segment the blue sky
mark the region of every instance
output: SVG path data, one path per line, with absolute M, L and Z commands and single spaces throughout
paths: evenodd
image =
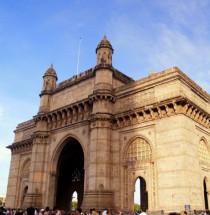
M 105 0 L 23 0 L 19 1 L 9 0 L 0 0 L 0 128 L 0 193 L 6 194 L 6 189 L 10 158 L 10 152 L 5 147 L 13 142 L 14 136 L 13 131 L 18 123 L 31 119 L 37 113 L 40 101 L 39 96 L 42 85 L 42 76 L 52 62 L 58 76 L 58 83 L 76 74 L 79 38 L 82 37 L 79 73 L 96 65 L 96 58 L 95 49 L 105 33 L 114 47 L 113 63 L 114 67 L 137 80 L 149 75 L 152 69 L 158 72 L 174 66 L 178 67 L 205 90 L 210 93 L 210 0 Z

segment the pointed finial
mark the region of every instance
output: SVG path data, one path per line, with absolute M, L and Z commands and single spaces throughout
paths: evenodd
M 51 64 L 50 68 L 53 68 L 53 64 Z
M 108 39 L 106 37 L 106 34 L 104 34 L 104 39 Z
M 150 74 L 150 75 L 154 75 L 155 73 L 153 68 Z

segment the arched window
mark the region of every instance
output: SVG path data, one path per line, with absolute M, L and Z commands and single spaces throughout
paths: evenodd
M 208 162 L 209 163 L 210 161 L 209 152 L 206 144 L 204 140 L 202 139 L 201 141 L 200 139 L 199 146 L 198 154 L 200 161 Z
M 127 150 L 126 159 L 126 161 L 131 161 L 146 160 L 150 159 L 152 154 L 151 148 L 148 142 L 144 139 L 139 137 L 134 140 L 133 141 L 129 146 Z
M 29 160 L 27 161 L 26 161 L 23 167 L 22 172 L 22 176 L 25 177 L 29 176 L 30 169 L 30 165 L 31 161 Z

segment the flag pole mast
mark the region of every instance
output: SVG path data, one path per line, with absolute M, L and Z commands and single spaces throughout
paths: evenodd
M 79 43 L 79 48 L 78 55 L 77 68 L 77 76 L 79 73 L 79 67 L 80 53 L 80 48 L 81 42 L 81 38 L 80 36 Z

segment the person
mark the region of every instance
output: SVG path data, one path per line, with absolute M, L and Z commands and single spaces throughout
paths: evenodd
M 48 215 L 49 213 L 49 209 L 48 205 L 45 209 L 44 215 Z
M 27 215 L 34 215 L 34 208 L 32 207 L 31 207 L 27 208 L 26 212 L 27 210 Z
M 102 215 L 106 215 L 107 213 L 107 209 L 106 207 L 102 213 Z
M 95 208 L 93 208 L 92 211 L 92 215 L 97 215 L 97 211 L 96 213 Z
M 4 207 L 0 207 L 0 215 L 5 215 L 4 211 Z
M 111 213 L 108 209 L 107 211 L 107 215 L 111 215 Z
M 184 215 L 187 215 L 187 213 L 188 212 L 184 211 Z
M 80 215 L 82 211 L 81 208 L 77 208 L 76 211 L 76 215 Z
M 145 208 L 142 208 L 142 213 L 141 211 L 140 215 L 147 215 L 146 210 Z
M 39 215 L 44 215 L 45 211 L 44 209 L 41 209 Z
M 88 215 L 92 215 L 92 211 L 94 210 L 90 209 Z
M 19 208 L 16 213 L 15 215 L 23 215 L 23 213 L 21 209 Z
M 65 215 L 65 213 L 64 209 L 60 209 L 60 213 L 61 215 Z
M 7 214 L 8 215 L 12 215 L 11 209 L 9 208 L 8 207 Z
M 58 207 L 56 206 L 54 206 L 52 211 L 51 215 L 56 215 L 58 212 Z

